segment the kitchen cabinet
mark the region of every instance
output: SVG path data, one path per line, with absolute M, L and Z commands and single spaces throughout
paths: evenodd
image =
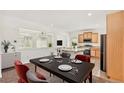
M 84 32 L 83 35 L 84 35 L 84 39 L 92 39 L 92 32 Z
M 109 78 L 117 80 L 122 81 L 124 82 L 124 11 L 121 11 L 113 13 L 107 15 L 107 20 L 106 18 L 107 24 L 107 75 Z
M 83 43 L 84 39 L 87 40 L 88 39 L 89 41 L 89 38 L 92 42 L 93 43 L 98 43 L 98 33 L 89 32 L 85 32 L 83 33 L 78 35 L 78 43 Z
M 98 43 L 98 33 L 92 33 L 92 43 Z
M 20 52 L 17 52 L 13 53 L 3 53 L 0 55 L 0 59 L 2 60 L 0 60 L 2 65 L 1 64 L 2 69 L 13 67 L 14 65 L 15 60 L 20 60 L 21 58 L 21 53 Z
M 95 50 L 91 49 L 91 56 L 94 57 L 95 57 Z
M 79 34 L 78 37 L 78 43 L 83 43 L 83 37 L 84 39 L 83 34 Z
M 92 32 L 87 32 L 87 39 L 92 39 Z
M 87 33 L 85 31 L 83 34 L 84 39 L 87 39 Z
M 91 56 L 94 57 L 99 58 L 100 56 L 100 49 L 96 47 L 92 47 L 91 50 Z
M 100 51 L 99 47 L 96 51 L 96 57 L 99 58 L 100 58 Z

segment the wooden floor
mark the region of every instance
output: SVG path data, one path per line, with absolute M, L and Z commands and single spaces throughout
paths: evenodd
M 105 75 L 101 76 L 100 68 L 100 64 L 99 59 L 95 59 L 93 57 L 91 62 L 95 64 L 95 68 L 93 70 L 93 83 L 113 83 L 116 81 L 114 81 L 107 79 Z M 0 80 L 1 83 L 17 83 L 18 79 L 18 77 L 16 73 L 15 68 L 8 68 L 10 69 L 6 69 L 2 71 L 2 78 Z M 38 68 L 38 70 L 39 72 L 44 74 L 48 81 L 48 82 L 53 83 L 63 83 L 63 80 L 62 80 L 56 76 L 52 76 L 51 78 L 49 72 L 46 71 L 40 68 Z M 29 64 L 25 64 L 33 71 L 34 71 L 34 65 L 30 63 Z M 66 83 L 65 81 L 64 83 Z
M 8 68 L 10 69 L 6 69 L 2 71 L 2 78 L 0 79 L 0 83 L 17 83 L 18 79 L 18 77 L 16 73 L 15 68 Z M 113 81 L 102 78 L 98 76 L 99 72 L 98 68 L 100 67 L 96 67 L 100 64 L 99 63 L 97 60 L 93 60 L 95 61 L 91 61 L 94 62 L 96 64 L 94 69 L 93 70 L 93 83 L 112 83 Z M 63 83 L 63 80 L 55 76 L 50 77 L 50 76 L 49 72 L 46 71 L 40 68 L 36 69 L 39 71 L 37 72 L 43 73 L 47 79 L 49 81 L 47 82 L 54 83 Z M 25 64 L 33 71 L 34 71 L 34 65 L 30 63 L 29 64 Z M 65 81 L 64 83 L 66 83 Z

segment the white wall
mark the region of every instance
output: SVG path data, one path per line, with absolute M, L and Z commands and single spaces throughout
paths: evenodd
M 10 16 L 2 16 L 1 14 L 0 19 L 1 19 L 0 24 L 0 37 L 1 37 L 0 39 L 2 40 L 6 39 L 4 40 L 11 40 L 9 41 L 17 40 L 18 38 L 18 34 L 20 33 L 18 33 L 20 28 L 24 28 L 26 29 L 39 31 L 44 32 L 51 32 L 55 33 L 54 38 L 58 37 L 62 35 L 64 36 L 63 37 L 67 36 L 65 32 L 64 35 L 63 32 L 59 32 L 59 29 L 54 29 L 53 27 L 53 29 L 50 27 L 46 27 L 40 24 L 36 24 L 32 22 L 27 21 L 22 19 L 16 18 L 14 16 L 14 18 Z
M 60 33 L 62 32 L 60 32 L 55 34 L 56 36 L 56 42 L 58 40 L 62 40 L 63 42 L 62 48 L 63 47 L 68 47 L 69 45 L 69 33 L 65 32 Z
M 34 22 L 31 22 L 21 19 L 9 16 L 4 16 L 0 15 L 0 41 L 7 40 L 8 40 L 12 43 L 15 41 L 13 40 L 17 40 L 17 44 L 18 43 L 19 29 L 22 28 L 33 30 L 35 30 L 43 32 L 49 32 L 53 33 L 53 46 L 54 48 L 48 48 L 32 49 L 27 49 L 19 50 L 18 48 L 18 44 L 16 45 L 16 49 L 19 51 L 21 51 L 21 61 L 22 59 L 23 63 L 25 63 L 29 62 L 29 59 L 37 57 L 40 57 L 50 55 L 51 52 L 56 51 L 55 49 L 56 49 L 56 40 L 59 39 L 65 40 L 64 41 L 64 46 L 68 45 L 67 43 L 68 37 L 67 33 L 62 34 L 64 33 L 62 32 L 57 32 L 59 31 L 58 29 L 54 29 L 46 27 L 42 25 L 33 23 Z M 1 43 L 0 45 L 0 54 L 1 52 Z M 1 76 L 1 68 L 0 70 L 0 78 Z M 1 67 L 1 60 L 0 62 L 0 69 Z
M 41 48 L 37 49 L 22 49 L 21 52 L 21 59 L 23 63 L 29 63 L 30 58 L 31 59 L 40 57 L 47 56 L 51 55 L 51 52 L 55 52 L 55 48 Z
M 44 27 L 42 27 L 42 25 L 31 23 L 33 22 L 26 21 L 22 19 L 14 18 L 12 17 L 2 16 L 2 20 L 4 21 L 0 22 L 1 28 L 0 27 L 1 31 L 0 33 L 2 34 L 0 34 L 2 37 L 2 39 L 14 40 L 18 38 L 18 34 L 19 28 L 25 28 L 26 29 L 27 28 L 28 29 L 42 31 L 49 31 L 49 29 L 44 29 Z
M 64 46 L 67 46 L 68 44 L 68 33 L 59 32 L 59 30 L 57 29 L 52 29 L 50 26 L 49 28 L 44 26 L 40 24 L 36 24 L 32 22 L 17 18 L 10 16 L 2 16 L 1 14 L 0 18 L 1 22 L 0 20 L 0 41 L 5 40 L 9 40 L 12 44 L 14 40 L 17 40 L 17 44 L 18 42 L 19 33 L 19 29 L 22 28 L 36 31 L 47 32 L 51 32 L 53 35 L 53 47 L 56 48 L 56 40 L 58 39 L 62 39 L 64 42 Z M 39 53 L 39 51 L 43 52 L 43 54 L 48 53 L 48 54 L 50 53 L 46 50 L 50 50 L 48 48 L 46 49 L 35 49 L 23 50 L 19 50 L 18 48 L 18 44 L 16 46 L 17 46 L 17 50 L 22 52 L 22 60 L 27 62 L 27 61 L 24 56 L 29 55 L 30 55 L 30 57 L 34 56 L 35 55 L 33 54 L 39 55 L 37 54 L 42 55 L 42 53 Z M 43 51 L 45 50 L 48 52 Z M 27 57 L 28 59 L 30 58 L 28 57 Z M 34 51 L 34 54 L 33 53 Z

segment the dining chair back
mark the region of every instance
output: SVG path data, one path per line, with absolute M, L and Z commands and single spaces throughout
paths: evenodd
M 64 58 L 70 58 L 71 54 L 69 53 L 64 53 L 64 52 L 60 55 Z
M 86 55 L 83 55 L 79 54 L 75 56 L 75 59 L 77 59 L 81 61 L 88 62 L 90 62 L 90 56 Z
M 17 74 L 19 77 L 18 83 L 29 83 L 29 81 L 27 77 L 27 75 L 26 75 L 29 70 L 28 66 L 27 66 L 23 64 L 22 63 L 21 61 L 17 60 L 15 62 L 15 67 Z M 39 74 L 41 73 L 37 72 L 33 75 L 32 73 L 28 75 L 30 75 L 30 79 L 32 75 L 33 76 L 32 79 L 33 77 L 32 81 L 33 80 L 35 76 L 37 79 L 37 80 L 41 80 L 42 81 L 47 79 L 43 76 L 45 75 Z M 40 81 L 39 83 L 41 83 Z M 45 81 L 44 82 L 45 84 Z
M 19 77 L 18 83 L 28 83 L 27 77 L 26 76 L 26 72 L 30 69 L 25 65 L 23 65 L 21 61 L 17 60 L 15 62 L 15 67 L 17 74 Z
M 75 59 L 79 60 L 83 62 L 90 62 L 90 56 L 86 55 L 84 55 L 78 54 L 80 55 L 76 55 L 75 58 Z M 89 82 L 92 82 L 92 72 L 91 72 L 84 82 L 86 83 L 86 80 L 89 79 Z
M 47 79 L 39 79 L 35 73 L 34 73 L 30 70 L 29 69 L 26 73 L 27 78 L 29 83 L 49 83 L 45 80 Z

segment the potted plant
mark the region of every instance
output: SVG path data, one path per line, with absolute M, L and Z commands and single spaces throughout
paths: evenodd
M 8 41 L 5 40 L 1 42 L 1 44 L 4 48 L 6 54 L 7 53 L 9 46 L 10 45 L 12 44 Z
M 76 48 L 74 47 L 78 44 L 76 42 L 72 42 L 73 49 L 74 48 Z
M 49 42 L 48 47 L 52 47 L 52 43 L 50 43 Z

